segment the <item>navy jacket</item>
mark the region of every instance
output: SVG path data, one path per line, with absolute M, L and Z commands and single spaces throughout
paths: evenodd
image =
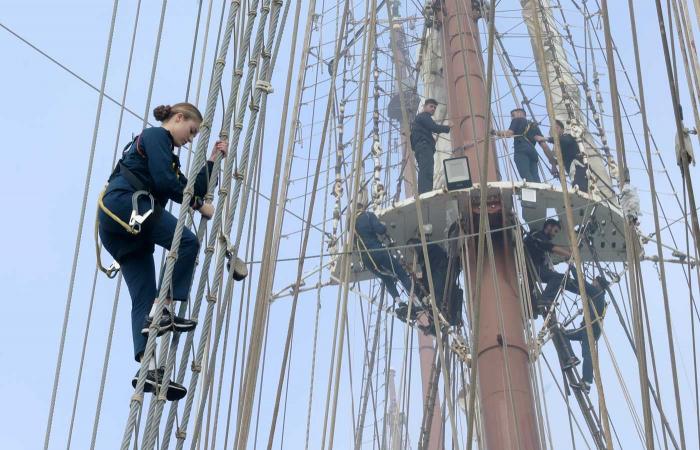
M 355 228 L 356 232 L 364 245 L 368 249 L 375 249 L 384 247 L 382 243 L 378 240 L 378 235 L 385 234 L 387 230 L 385 225 L 380 222 L 375 214 L 371 212 L 361 212 L 356 219 Z
M 445 125 L 440 125 L 434 122 L 431 115 L 427 112 L 420 112 L 416 117 L 412 125 L 410 138 L 412 146 L 415 152 L 416 147 L 426 146 L 430 148 L 434 151 L 435 147 L 435 141 L 433 137 L 433 133 L 447 133 L 450 131 L 450 127 Z
M 542 132 L 540 130 L 538 125 L 534 122 L 529 121 L 526 118 L 520 117 L 512 119 L 509 129 L 514 133 L 514 151 L 534 151 L 536 142 L 535 136 L 542 136 Z
M 127 254 L 139 251 L 148 251 L 153 252 L 154 248 L 149 235 L 149 225 L 153 220 L 157 220 L 158 211 L 163 209 L 169 199 L 181 204 L 183 197 L 183 192 L 188 180 L 180 171 L 180 160 L 174 152 L 174 143 L 169 131 L 161 127 L 146 128 L 124 153 L 121 162 L 147 189 L 155 199 L 155 211 L 143 224 L 141 233 L 137 235 L 130 235 L 124 229 L 101 210 L 99 212 L 100 232 L 103 242 L 118 239 L 121 244 L 116 252 L 109 251 L 117 261 Z M 137 190 L 117 167 L 111 176 L 103 198 L 103 205 L 128 224 L 132 211 L 132 195 Z M 213 169 L 213 163 L 208 161 L 196 177 L 194 188 L 195 197 L 203 197 L 207 191 L 209 176 Z M 139 214 L 144 214 L 151 206 L 148 196 L 141 196 L 138 201 Z
M 554 246 L 549 237 L 543 231 L 539 230 L 530 233 L 524 238 L 524 243 L 528 251 L 533 263 L 536 268 L 545 267 L 547 266 L 547 254 L 551 252 Z

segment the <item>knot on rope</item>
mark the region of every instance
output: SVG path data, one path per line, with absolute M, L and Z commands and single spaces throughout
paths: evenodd
M 234 75 L 240 78 L 243 76 L 243 70 L 241 69 L 237 69 L 234 71 Z
M 225 58 L 217 58 L 215 63 L 218 65 L 225 65 Z
M 271 57 L 271 53 L 268 49 L 264 48 L 261 51 L 261 56 L 266 59 L 268 59 Z
M 251 101 L 249 106 L 250 110 L 256 112 L 260 110 L 260 108 L 259 103 L 254 102 L 256 101 Z
M 264 4 L 261 9 L 264 13 L 269 13 L 271 8 L 269 4 Z
M 171 259 L 174 261 L 176 261 L 178 257 L 178 250 L 176 249 L 170 251 L 167 257 L 167 259 Z
M 200 373 L 201 371 L 201 364 L 196 362 L 197 361 L 192 361 L 191 366 L 191 371 L 193 372 Z
M 177 440 L 182 440 L 186 439 L 186 431 L 182 430 L 182 428 L 178 427 L 175 434 Z
M 235 122 L 234 124 L 234 128 L 241 130 L 243 129 L 243 123 L 242 121 L 240 122 Z
M 217 298 L 215 294 L 214 294 L 211 293 L 206 296 L 208 302 L 211 303 L 215 303 L 217 300 Z
M 160 391 L 157 397 L 157 400 L 160 401 L 164 402 L 167 401 L 166 393 L 167 389 L 160 389 Z
M 258 58 L 251 58 L 249 61 L 249 67 L 253 67 L 251 68 L 257 67 L 258 63 Z
M 131 401 L 133 401 L 137 402 L 142 405 L 143 403 L 143 394 L 140 394 L 134 393 L 131 398 Z
M 256 89 L 262 90 L 263 91 L 267 94 L 273 93 L 274 91 L 273 87 L 272 87 L 271 83 L 265 80 L 258 80 L 256 83 Z
M 236 170 L 236 171 L 233 175 L 234 178 L 238 180 L 244 180 L 244 175 Z

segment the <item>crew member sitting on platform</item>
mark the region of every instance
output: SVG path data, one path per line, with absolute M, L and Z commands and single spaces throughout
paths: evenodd
M 524 242 L 540 282 L 547 284 L 537 304 L 538 308 L 543 314 L 553 302 L 566 277 L 566 282 L 563 287 L 570 292 L 578 293 L 578 285 L 571 279 L 560 273 L 553 270 L 553 265 L 551 257 L 552 252 L 569 260 L 570 256 L 570 250 L 564 246 L 555 245 L 551 242 L 561 230 L 561 226 L 558 220 L 550 218 L 545 221 L 542 230 L 531 232 L 525 237 Z
M 400 296 L 396 284 L 397 278 L 401 283 L 407 292 L 411 292 L 412 280 L 396 258 L 389 252 L 381 241 L 380 236 L 385 235 L 387 231 L 386 226 L 380 222 L 375 214 L 366 210 L 367 206 L 366 194 L 361 194 L 356 202 L 357 212 L 355 227 L 358 248 L 365 268 L 379 277 L 384 284 L 387 291 L 396 303 L 401 303 Z
M 456 274 L 460 271 L 459 258 L 452 258 L 452 265 L 447 253 L 440 244 L 433 242 L 426 243 L 432 278 L 436 304 L 451 326 L 458 326 L 462 324 L 461 315 L 461 310 L 463 298 L 463 291 L 458 287 Z M 420 239 L 412 238 L 406 244 L 412 245 L 417 257 L 417 261 L 420 266 L 423 275 L 422 282 L 424 292 L 430 292 L 427 267 Z M 424 299 L 424 307 L 430 309 L 427 299 Z
M 144 129 L 126 148 L 121 159 L 111 175 L 107 186 L 100 196 L 98 220 L 99 236 L 105 248 L 119 263 L 132 300 L 131 320 L 135 359 L 140 362 L 144 353 L 150 326 L 156 328 L 159 336 L 169 331 L 190 332 L 197 326 L 195 321 L 175 316 L 172 310 L 172 301 L 187 301 L 199 247 L 197 237 L 186 227 L 183 231 L 165 308 L 158 323 L 153 325 L 152 320 L 156 313 L 156 299 L 158 292 L 153 256 L 155 244 L 170 250 L 178 219 L 164 209 L 169 199 L 181 204 L 187 180 L 180 170 L 180 160 L 173 150 L 193 140 L 203 119 L 198 109 L 189 103 L 179 103 L 172 106 L 160 106 L 154 109 L 154 116 L 163 126 Z M 226 156 L 227 142 L 216 143 L 209 161 L 197 176 L 194 188 L 195 197 L 189 206 L 210 218 L 213 209 L 212 205 L 201 201 L 207 191 L 214 160 L 219 154 Z M 153 392 L 162 387 L 163 368 L 156 369 L 155 356 L 150 359 L 144 392 Z M 187 389 L 171 380 L 166 391 L 167 400 L 177 400 L 184 397 Z M 131 383 L 136 387 L 138 372 Z
M 569 175 L 572 187 L 578 186 L 579 190 L 584 192 L 588 192 L 587 166 L 588 165 L 584 164 L 583 155 L 579 150 L 579 146 L 575 138 L 570 134 L 565 132 L 564 124 L 559 120 L 555 120 L 555 124 L 552 126 L 550 131 L 552 135 L 547 141 L 554 144 L 554 135 L 558 135 L 564 164 L 563 170 Z
M 604 317 L 606 308 L 605 290 L 610 283 L 602 276 L 597 276 L 591 285 L 586 281 L 586 289 L 589 302 L 589 310 L 594 342 L 596 344 L 601 334 L 601 324 Z M 591 349 L 589 345 L 586 326 L 584 318 L 578 328 L 573 330 L 568 330 L 564 333 L 567 338 L 572 341 L 579 341 L 581 345 L 582 355 L 583 360 L 581 382 L 570 384 L 573 388 L 581 390 L 588 394 L 593 380 L 593 366 Z M 573 270 L 574 279 L 577 271 Z
M 551 166 L 550 172 L 556 176 L 556 157 L 550 149 L 537 124 L 527 120 L 525 110 L 521 108 L 517 108 L 511 111 L 511 123 L 508 130 L 493 130 L 492 133 L 497 136 L 509 138 L 514 137 L 514 161 L 520 176 L 523 180 L 534 182 L 541 182 L 538 172 L 538 154 L 534 145 L 537 143 L 541 146 Z
M 432 117 L 436 110 L 438 103 L 435 99 L 430 98 L 425 100 L 423 107 L 423 111 L 418 114 L 412 124 L 410 138 L 411 146 L 415 154 L 418 172 L 418 194 L 431 191 L 433 187 L 433 183 L 435 143 L 433 133 L 449 133 L 450 127 L 446 125 L 439 125 L 434 122 Z

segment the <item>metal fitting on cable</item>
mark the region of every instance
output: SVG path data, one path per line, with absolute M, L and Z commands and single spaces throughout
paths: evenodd
M 258 63 L 258 59 L 256 58 L 251 58 L 249 61 L 249 67 L 257 67 Z
M 243 129 L 243 122 L 242 121 L 234 123 L 234 128 L 241 130 Z
M 256 83 L 256 89 L 263 90 L 266 94 L 270 94 L 274 92 L 274 90 L 270 82 L 269 82 L 265 80 L 258 80 Z
M 236 170 L 236 172 L 232 176 L 238 180 L 242 180 L 244 179 L 244 175 Z
M 264 48 L 261 51 L 261 56 L 266 59 L 269 59 L 271 56 L 271 52 L 268 50 Z
M 194 372 L 198 373 L 201 372 L 201 364 L 197 363 L 196 361 L 192 361 L 191 366 L 191 371 Z
M 186 438 L 186 431 L 182 430 L 179 426 L 175 433 L 176 439 L 181 440 L 185 440 Z

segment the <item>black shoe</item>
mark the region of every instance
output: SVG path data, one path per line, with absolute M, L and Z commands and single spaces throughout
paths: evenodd
M 574 367 L 580 363 L 580 360 L 575 356 L 571 356 L 568 360 L 563 363 L 562 366 L 563 370 L 567 370 Z
M 160 318 L 158 325 L 157 336 L 159 337 L 168 332 L 173 330 L 174 326 L 172 316 L 166 311 L 164 311 Z M 152 317 L 147 316 L 142 327 L 141 333 L 146 336 L 149 334 L 153 319 Z
M 178 316 L 174 316 L 173 324 L 174 331 L 179 332 L 189 332 L 195 329 L 197 325 L 197 321 L 180 317 Z
M 234 272 L 233 275 L 233 280 L 240 281 L 247 277 L 248 273 L 247 267 L 244 261 L 236 257 L 233 263 Z M 231 269 L 231 259 L 233 256 L 231 252 L 227 250 L 226 255 L 227 261 L 226 266 L 228 271 L 232 270 Z
M 408 318 L 408 311 L 409 307 L 408 303 L 400 302 L 394 307 L 394 311 L 398 319 L 405 323 L 407 322 Z M 411 312 L 410 321 L 415 321 L 418 314 L 424 309 L 420 306 L 412 305 L 411 308 Z
M 581 382 L 573 382 L 569 384 L 572 389 L 581 391 L 582 393 L 589 394 L 591 389 L 591 384 L 583 380 L 579 381 Z
M 158 390 L 162 389 L 162 381 L 164 373 L 163 367 L 156 370 L 148 370 L 144 387 L 144 393 L 150 393 L 155 392 Z M 178 401 L 185 397 L 187 393 L 187 389 L 183 386 L 171 380 L 168 382 L 166 394 L 166 399 L 169 401 Z M 136 388 L 138 380 L 139 372 L 138 370 L 132 380 L 132 387 Z

